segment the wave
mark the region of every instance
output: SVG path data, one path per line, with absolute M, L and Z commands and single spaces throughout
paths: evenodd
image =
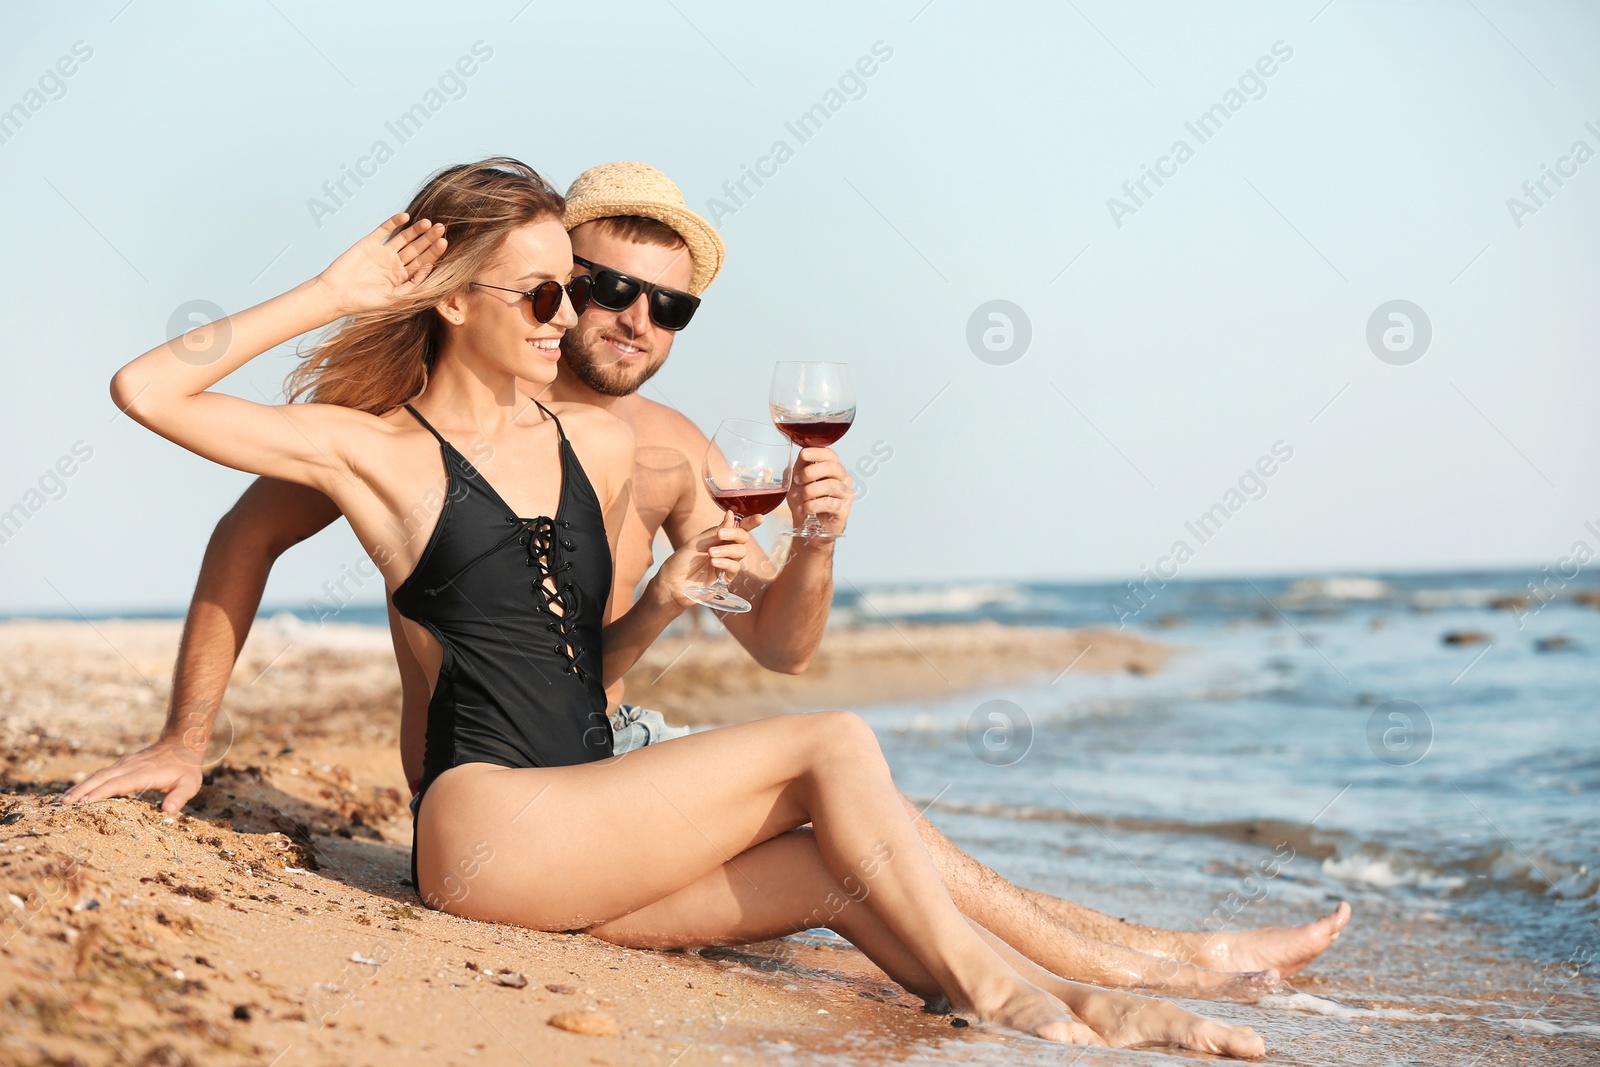
M 1273 848 L 1288 844 L 1298 854 L 1323 861 L 1338 854 L 1339 846 L 1351 837 L 1343 831 L 1318 829 L 1307 825 L 1273 819 L 1235 820 L 1204 823 L 1114 815 L 1091 815 L 1047 806 L 1034 806 L 997 802 L 927 801 L 917 801 L 919 807 L 1021 821 L 1065 822 L 1103 829 L 1114 829 L 1132 832 L 1204 835 Z
M 1358 601 L 1385 600 L 1394 596 L 1394 591 L 1389 584 L 1379 579 L 1363 577 L 1327 577 L 1323 578 L 1308 578 L 1295 581 L 1280 599 L 1279 603 L 1288 606 L 1298 606 L 1329 601 Z
M 1353 1007 L 1302 992 L 1296 992 L 1289 994 L 1274 994 L 1261 998 L 1258 1004 L 1264 1007 L 1279 1008 L 1342 1018 L 1416 1022 L 1470 1021 L 1479 1017 L 1469 1015 L 1411 1011 L 1403 1009 L 1378 1009 Z
M 864 607 L 868 615 L 878 615 L 891 617 L 931 616 L 965 614 L 1016 599 L 1021 591 L 1017 586 L 1005 584 L 972 584 L 968 585 L 944 585 L 903 588 L 875 589 L 863 593 L 850 605 L 858 611 Z
M 1201 822 L 1113 815 L 1090 815 L 1078 810 L 998 802 L 972 802 L 924 798 L 918 807 L 1018 821 L 1071 823 L 1108 831 L 1206 836 L 1274 849 L 1289 846 L 1297 855 L 1320 861 L 1324 874 L 1346 883 L 1381 889 L 1410 888 L 1441 894 L 1453 894 L 1485 888 L 1521 890 L 1545 899 L 1584 901 L 1600 906 L 1600 873 L 1587 864 L 1564 860 L 1510 846 L 1450 854 L 1423 852 L 1360 839 L 1350 832 L 1276 819 L 1256 819 Z
M 1573 1035 L 1600 1036 L 1600 1025 L 1584 1024 L 1563 1025 L 1532 1017 L 1507 1018 L 1436 1012 L 1423 1012 L 1392 1008 L 1358 1008 L 1302 992 L 1288 994 L 1273 994 L 1262 998 L 1258 1003 L 1262 1007 L 1277 1008 L 1346 1019 L 1433 1023 L 1444 1022 L 1477 1022 L 1528 1031 L 1542 1035 Z
M 252 634 L 270 638 L 279 643 L 289 643 L 306 648 L 384 651 L 392 648 L 392 638 L 387 626 L 352 622 L 308 622 L 285 610 L 261 621 L 254 626 Z
M 1329 857 L 1323 861 L 1322 868 L 1325 874 L 1343 881 L 1380 888 L 1411 887 L 1446 893 L 1461 889 L 1469 882 L 1465 876 L 1446 876 L 1415 866 L 1399 863 L 1392 859 L 1356 855 L 1341 857 Z
M 1322 860 L 1324 873 L 1344 881 L 1379 888 L 1408 887 L 1449 894 L 1481 887 L 1514 888 L 1554 900 L 1594 900 L 1600 893 L 1600 874 L 1583 863 L 1565 861 L 1537 852 L 1531 854 L 1515 845 L 1440 857 L 1365 841 L 1354 850 Z
M 1497 599 L 1507 595 L 1503 589 L 1465 587 L 1453 588 L 1421 589 L 1411 593 L 1410 602 L 1412 607 L 1426 611 L 1456 608 L 1485 608 Z

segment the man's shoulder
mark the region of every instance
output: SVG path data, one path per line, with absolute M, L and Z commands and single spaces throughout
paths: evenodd
M 581 446 L 610 450 L 631 451 L 635 442 L 635 431 L 628 422 L 601 408 L 576 402 L 559 402 L 545 405 L 559 420 L 568 437 Z
M 633 399 L 637 402 L 630 416 L 640 447 L 674 447 L 697 456 L 705 449 L 708 439 L 693 421 L 672 407 L 637 395 Z

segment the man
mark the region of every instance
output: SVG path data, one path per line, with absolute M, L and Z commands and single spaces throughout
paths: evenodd
M 654 534 L 662 530 L 675 547 L 723 516 L 698 475 L 708 438 L 678 411 L 639 395 L 639 388 L 660 369 L 724 260 L 724 244 L 709 223 L 687 209 L 678 188 L 660 172 L 640 162 L 598 166 L 579 176 L 569 191 L 566 213 L 576 267 L 594 276 L 591 304 L 564 338 L 558 376 L 542 400 L 600 406 L 630 424 L 637 442 L 632 511 L 619 535 L 616 564 L 619 590 L 632 591 L 650 569 Z M 1251 998 L 1269 990 L 1276 978 L 1269 967 L 1293 974 L 1328 946 L 1348 919 L 1348 908 L 1304 927 L 1212 935 L 1143 928 L 1009 883 L 948 842 L 906 798 L 907 808 L 958 907 L 1042 965 L 1065 977 L 1114 986 L 1138 985 L 1191 995 Z M 257 611 L 271 565 L 282 552 L 340 517 L 332 502 L 311 489 L 259 478 L 221 522 L 209 543 L 181 643 L 168 722 L 159 741 L 97 773 L 61 796 L 66 804 L 158 788 L 166 795 L 162 810 L 177 812 L 201 786 L 201 760 L 235 660 Z M 754 610 L 722 617 L 731 634 L 766 668 L 791 674 L 805 670 L 820 642 L 832 597 L 833 538 L 796 539 L 781 571 L 756 549 L 735 586 Z M 843 533 L 853 500 L 849 478 L 835 453 L 825 448 L 803 448 L 788 501 L 795 524 L 814 512 L 831 534 Z M 430 681 L 414 659 L 391 606 L 390 620 L 402 681 L 401 759 L 413 790 L 420 779 Z M 620 681 L 609 694 L 618 754 L 686 732 L 666 725 L 658 714 L 623 704 Z

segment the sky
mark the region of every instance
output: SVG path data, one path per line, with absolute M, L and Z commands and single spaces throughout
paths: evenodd
M 1599 328 L 1600 7 L 1577 2 L 1309 0 L 1305 2 L 756 4 L 671 0 L 591 7 L 540 2 L 344 5 L 278 0 L 212 6 L 113 0 L 7 11 L 0 55 L 0 194 L 8 207 L 1 273 L 10 400 L 0 421 L 0 614 L 170 610 L 186 604 L 211 528 L 249 481 L 120 418 L 107 393 L 115 369 L 215 309 L 241 310 L 312 277 L 444 165 L 502 153 L 528 161 L 562 188 L 591 164 L 637 158 L 662 168 L 728 242 L 728 263 L 647 393 L 710 429 L 723 417 L 762 417 L 774 361 L 821 358 L 850 364 L 860 415 L 838 448 L 862 490 L 836 563 L 841 583 L 878 584 L 1502 568 L 1538 573 L 1583 542 L 1600 552 Z M 265 602 L 301 606 L 362 552 L 342 523 L 283 557 Z M 275 402 L 295 355 L 288 347 L 264 354 L 222 383 L 235 394 Z M 390 126 L 419 103 L 428 119 L 401 139 Z

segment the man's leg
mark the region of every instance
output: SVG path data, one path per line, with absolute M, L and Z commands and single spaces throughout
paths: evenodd
M 1014 885 L 954 845 L 902 793 L 902 799 L 959 909 L 1057 975 L 1108 985 L 1107 980 L 1089 973 L 1098 970 L 1125 976 L 1120 985 L 1140 985 L 1193 995 L 1250 998 L 1269 991 L 1276 982 L 1267 975 L 1273 968 L 1286 976 L 1300 971 L 1336 940 L 1350 916 L 1349 906 L 1342 903 L 1335 913 L 1300 927 L 1219 933 L 1173 931 L 1134 924 L 1054 896 Z
M 1271 970 L 1243 973 L 1212 970 L 1182 960 L 1144 952 L 1082 932 L 1040 905 L 1035 898 L 1045 896 L 1014 885 L 954 845 L 902 793 L 902 800 L 958 909 L 1047 970 L 1062 977 L 1111 988 L 1143 987 L 1185 996 L 1255 1000 L 1275 989 L 1279 976 Z
M 1351 917 L 1351 906 L 1342 901 L 1334 912 L 1298 927 L 1267 927 L 1249 930 L 1208 932 L 1175 931 L 1138 925 L 1062 899 L 1024 888 L 1019 891 L 1057 919 L 1091 936 L 1176 960 L 1184 960 L 1206 967 L 1227 971 L 1275 967 L 1285 978 L 1298 973 L 1336 942 Z

